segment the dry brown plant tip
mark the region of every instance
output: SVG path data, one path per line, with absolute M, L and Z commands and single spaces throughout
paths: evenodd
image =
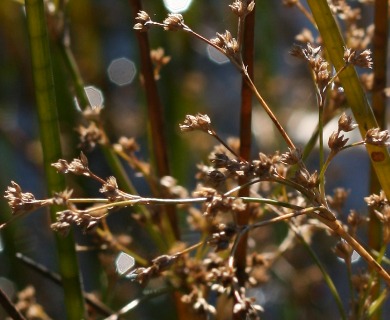
M 179 125 L 182 132 L 186 132 L 193 131 L 197 130 L 205 132 L 209 134 L 213 134 L 213 130 L 211 128 L 211 122 L 210 118 L 206 115 L 204 115 L 199 113 L 195 116 L 191 115 L 186 115 L 185 119 L 183 123 Z
M 184 23 L 184 19 L 182 15 L 181 14 L 173 13 L 169 13 L 167 18 L 163 21 L 164 26 L 164 30 L 170 31 L 174 31 L 183 30 L 186 26 Z
M 252 1 L 246 0 L 236 0 L 230 5 L 229 6 L 234 14 L 235 14 L 239 17 L 244 17 L 250 13 L 251 12 L 252 12 L 255 6 L 255 1 L 253 0 Z
M 374 128 L 367 130 L 365 137 L 365 143 L 380 146 L 388 146 L 389 144 L 390 135 L 388 130 L 385 130 L 381 131 L 380 128 Z
M 346 64 L 350 64 L 363 68 L 367 68 L 372 69 L 373 65 L 373 63 L 371 55 L 371 51 L 368 49 L 365 50 L 360 52 L 353 50 L 349 48 L 344 48 L 344 60 Z
M 138 31 L 144 32 L 148 30 L 149 30 L 152 21 L 149 15 L 144 11 L 139 11 L 141 12 L 138 12 L 137 16 L 135 19 L 140 22 L 135 24 L 133 28 Z

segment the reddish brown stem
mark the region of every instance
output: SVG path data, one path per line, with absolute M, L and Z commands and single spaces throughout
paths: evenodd
M 164 121 L 162 104 L 159 96 L 156 82 L 154 76 L 154 71 L 152 62 L 150 56 L 150 48 L 147 33 L 143 32 L 134 32 L 137 38 L 140 54 L 141 72 L 146 93 L 147 107 L 153 152 L 158 176 L 162 177 L 170 174 L 167 152 L 167 146 L 164 134 L 164 128 L 163 121 Z M 166 210 L 171 228 L 177 240 L 180 236 L 178 224 L 178 220 L 176 214 L 176 210 L 174 206 L 166 206 Z M 132 12 L 134 21 L 137 16 L 138 12 L 142 10 L 141 1 L 139 0 L 129 0 L 130 4 L 132 8 Z
M 245 74 L 242 78 L 241 97 L 240 128 L 240 158 L 249 161 L 251 152 L 251 133 L 252 111 L 252 89 L 246 80 Z M 247 72 L 250 78 L 253 79 L 254 71 L 254 38 L 255 16 L 255 11 L 253 10 L 245 19 L 242 43 L 243 47 L 242 56 L 244 64 L 247 66 Z M 246 269 L 247 241 L 247 233 L 241 239 L 234 256 L 238 279 L 240 285 L 244 285 L 246 278 L 245 267 Z M 240 212 L 237 216 L 237 225 L 247 225 L 249 222 L 249 205 L 244 212 Z M 249 196 L 249 187 L 240 189 L 239 196 Z M 240 185 L 247 183 L 248 181 L 244 176 L 239 181 Z

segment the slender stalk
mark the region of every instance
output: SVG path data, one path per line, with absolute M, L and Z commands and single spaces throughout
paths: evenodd
M 307 0 L 313 15 L 316 22 L 328 54 L 336 70 L 342 69 L 345 64 L 343 57 L 345 44 L 339 30 L 336 22 L 329 7 L 327 0 Z M 338 75 L 343 86 L 347 99 L 355 118 L 362 136 L 364 137 L 368 129 L 378 127 L 374 114 L 364 92 L 358 76 L 354 68 L 351 65 Z M 382 188 L 388 198 L 390 198 L 390 165 L 390 156 L 388 150 L 383 147 L 371 145 L 366 145 L 366 148 L 379 180 Z
M 241 96 L 240 125 L 240 158 L 249 161 L 251 156 L 252 128 L 252 91 L 244 75 L 242 75 Z M 238 43 L 241 44 L 243 64 L 246 64 L 248 76 L 253 79 L 254 77 L 254 42 L 255 20 L 255 8 L 251 13 L 245 17 L 245 21 L 241 16 L 238 20 Z M 247 239 L 247 232 L 242 238 L 238 245 L 235 255 L 236 271 L 239 284 L 244 286 L 246 279 L 246 271 Z M 239 226 L 246 225 L 249 223 L 250 211 L 250 206 L 247 206 L 245 210 L 236 215 L 236 221 Z M 241 197 L 245 197 L 249 196 L 249 187 L 245 187 L 240 189 L 239 190 L 238 195 Z M 239 180 L 239 185 L 243 185 L 248 182 L 248 178 L 242 176 Z
M 141 71 L 143 78 L 146 95 L 150 134 L 154 157 L 157 170 L 157 175 L 160 177 L 170 175 L 170 171 L 167 152 L 168 148 L 164 134 L 164 123 L 163 110 L 154 76 L 153 65 L 150 56 L 150 48 L 147 33 L 140 32 L 136 32 L 136 35 L 140 53 L 141 67 Z M 167 206 L 165 212 L 169 221 L 168 225 L 164 220 L 167 217 L 163 217 L 161 223 L 170 229 L 165 232 L 166 236 L 169 236 L 172 231 L 175 240 L 180 238 L 179 222 L 178 221 L 175 207 Z M 139 0 L 130 0 L 129 2 L 132 8 L 133 18 L 136 18 L 138 12 L 142 10 L 141 1 Z
M 389 5 L 387 0 L 375 0 L 374 24 L 375 26 L 374 32 L 373 45 L 373 65 L 374 79 L 372 101 L 372 105 L 374 114 L 379 126 L 382 130 L 386 129 L 386 98 L 383 92 L 387 84 L 387 73 L 388 69 L 387 58 L 388 60 L 387 54 L 389 30 L 389 19 L 388 15 Z M 373 209 L 370 209 L 369 214 L 370 217 L 368 225 L 368 243 L 370 247 L 375 250 L 379 250 L 382 245 L 382 238 L 383 233 L 382 228 L 382 224 L 375 214 Z M 376 173 L 372 165 L 370 167 L 370 184 L 369 186 L 370 194 L 379 193 L 381 186 Z M 378 285 L 375 294 L 378 298 L 380 294 L 380 289 Z M 380 318 L 377 313 L 375 317 Z
M 46 26 L 44 0 L 25 0 L 26 7 L 27 23 L 31 52 L 32 64 L 38 116 L 39 120 L 41 141 L 42 145 L 47 186 L 48 190 L 55 191 L 60 191 L 66 189 L 65 181 L 63 176 L 56 173 L 50 165 L 61 157 L 61 149 L 57 111 L 56 106 L 55 91 L 52 70 L 49 42 Z M 67 315 L 69 319 L 80 319 L 85 318 L 84 303 L 82 292 L 77 259 L 72 232 L 67 238 L 63 238 L 56 234 L 56 240 L 60 271 L 64 284 L 65 304 Z M 52 221 L 56 221 L 56 213 L 59 209 L 56 205 L 51 208 L 51 215 Z
M 71 49 L 69 37 L 67 30 L 63 30 L 64 34 L 60 37 L 58 37 L 59 41 L 57 43 L 64 62 L 71 77 L 76 93 L 78 103 L 81 109 L 83 110 L 89 106 L 89 101 L 84 89 L 85 84 Z M 103 152 L 105 158 L 114 175 L 118 182 L 118 184 L 122 190 L 130 194 L 136 195 L 137 193 L 136 189 L 129 178 L 122 164 L 112 148 L 112 146 L 109 142 L 107 137 L 105 137 L 104 141 L 100 146 Z M 149 234 L 153 239 L 155 243 L 161 251 L 165 250 L 166 246 L 162 238 L 161 233 L 157 232 L 153 225 L 150 214 L 145 207 L 139 207 L 146 219 L 146 228 Z M 101 128 L 103 133 L 105 131 Z
M 16 258 L 33 270 L 40 274 L 47 279 L 58 285 L 63 286 L 63 283 L 60 275 L 51 271 L 43 265 L 38 263 L 32 259 L 18 252 L 16 254 Z M 102 315 L 106 315 L 107 316 L 113 313 L 107 306 L 100 301 L 94 295 L 93 299 L 88 293 L 84 292 L 84 297 L 87 304 Z
M 26 320 L 26 319 L 16 308 L 5 293 L 0 286 L 0 304 L 8 314 L 8 315 L 12 317 L 13 320 Z

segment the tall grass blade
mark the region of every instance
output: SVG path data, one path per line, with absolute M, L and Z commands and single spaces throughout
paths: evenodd
M 322 38 L 325 47 L 332 63 L 336 70 L 340 70 L 345 64 L 343 57 L 345 43 L 340 32 L 326 0 L 308 0 L 308 2 Z M 349 105 L 354 115 L 356 121 L 359 125 L 359 129 L 363 138 L 367 130 L 378 126 L 374 114 L 365 94 L 355 69 L 350 66 L 338 76 L 343 86 L 347 99 Z M 367 144 L 366 148 L 382 188 L 388 198 L 390 198 L 390 157 L 387 148 Z
M 50 165 L 61 157 L 61 147 L 53 77 L 49 44 L 46 26 L 44 0 L 25 0 L 26 7 L 27 23 L 31 52 L 32 65 L 40 132 L 40 137 L 43 151 L 44 167 L 46 176 L 47 190 L 60 191 L 66 188 L 64 177 L 56 173 Z M 74 241 L 71 233 L 67 238 L 63 238 L 56 234 L 56 242 L 59 261 L 59 267 L 64 289 L 65 299 L 65 305 L 68 319 L 81 319 L 85 318 L 84 304 Z M 51 213 L 52 221 L 55 221 L 58 207 L 51 207 Z

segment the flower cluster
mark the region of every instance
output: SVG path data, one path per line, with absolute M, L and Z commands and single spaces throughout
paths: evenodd
M 389 144 L 390 134 L 388 130 L 384 130 L 382 131 L 378 128 L 374 128 L 367 130 L 365 137 L 365 143 L 380 146 L 388 146 Z
M 371 50 L 367 49 L 363 51 L 359 52 L 351 49 L 349 48 L 344 48 L 344 60 L 347 64 L 351 64 L 362 68 L 367 68 L 372 69 L 373 64 L 371 54 Z
M 344 138 L 344 135 L 340 133 L 343 132 L 349 132 L 353 130 L 358 126 L 354 123 L 351 116 L 347 116 L 344 112 L 339 118 L 338 123 L 338 129 L 332 133 L 328 140 L 328 145 L 330 149 L 334 152 L 338 152 L 345 146 L 349 139 L 348 138 Z
M 69 233 L 72 224 L 78 225 L 82 228 L 84 232 L 88 231 L 95 227 L 98 223 L 101 217 L 92 216 L 88 214 L 76 212 L 71 210 L 63 210 L 65 211 L 60 211 L 56 213 L 57 222 L 51 224 L 51 228 L 65 236 Z
M 237 58 L 237 54 L 238 54 L 240 49 L 237 41 L 227 29 L 224 34 L 217 33 L 217 37 L 216 38 L 210 39 L 210 42 L 221 50 L 227 56 L 233 58 Z
M 33 211 L 43 206 L 52 204 L 52 199 L 46 200 L 37 200 L 34 195 L 28 192 L 23 192 L 20 186 L 15 182 L 11 180 L 11 186 L 9 186 L 5 192 L 4 198 L 8 199 L 8 203 L 14 215 L 18 215 Z
M 317 47 L 313 46 L 309 43 L 307 43 L 306 47 L 300 46 L 301 45 L 296 45 L 290 50 L 290 54 L 298 58 L 304 59 L 308 62 L 310 67 L 313 71 L 315 81 L 318 87 L 322 91 L 327 86 L 331 76 L 329 69 L 329 64 L 321 55 L 321 47 L 319 46 Z
M 229 6 L 233 12 L 234 13 L 239 17 L 244 17 L 253 11 L 253 10 L 255 6 L 255 2 L 254 0 L 250 1 L 246 0 L 236 0 L 230 5 Z

